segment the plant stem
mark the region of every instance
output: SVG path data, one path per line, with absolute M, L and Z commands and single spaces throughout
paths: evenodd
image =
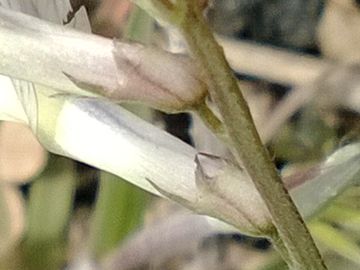
M 227 139 L 226 136 L 226 132 L 223 124 L 221 121 L 208 106 L 205 102 L 197 106 L 195 111 L 202 120 L 207 127 L 221 139 L 222 139 L 225 143 Z
M 244 165 L 272 215 L 273 221 L 286 248 L 292 262 L 291 269 L 316 270 L 322 270 L 327 269 L 315 244 L 307 228 L 283 184 L 266 150 L 262 144 L 254 124 L 247 105 L 241 93 L 235 78 L 226 60 L 222 49 L 216 42 L 213 35 L 204 20 L 200 11 L 193 0 L 189 0 L 181 4 L 184 9 L 184 16 L 179 26 L 195 58 L 204 69 L 208 78 L 209 90 L 212 97 L 218 107 L 230 139 L 231 149 L 238 162 Z
M 292 260 L 288 251 L 282 240 L 277 232 L 276 232 L 270 236 L 272 244 L 276 250 L 280 253 L 283 260 L 288 265 L 290 269 L 293 269 L 290 267 L 293 263 Z

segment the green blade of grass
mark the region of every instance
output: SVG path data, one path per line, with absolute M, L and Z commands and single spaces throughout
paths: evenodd
M 23 252 L 24 266 L 27 269 L 59 269 L 63 266 L 65 258 L 65 237 L 70 215 L 72 208 L 73 196 L 75 188 L 75 177 L 74 164 L 72 160 L 63 157 L 52 155 L 45 170 L 33 184 L 30 189 L 29 206 L 27 216 L 27 225 L 25 237 L 22 247 Z
M 106 172 L 101 172 L 100 188 L 97 201 L 96 207 L 91 225 L 90 234 L 90 248 L 92 255 L 98 258 L 106 254 L 114 248 L 117 247 L 122 240 L 141 223 L 143 210 L 147 201 L 147 194 L 143 191 L 118 177 Z

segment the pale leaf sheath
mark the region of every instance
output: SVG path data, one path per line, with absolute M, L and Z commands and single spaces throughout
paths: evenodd
M 174 111 L 190 109 L 202 101 L 206 93 L 206 87 L 196 65 L 186 56 L 174 55 L 155 48 L 147 48 L 137 44 L 128 44 L 77 31 L 41 20 L 24 14 L 0 8 L 0 56 L 2 60 L 0 64 L 0 73 L 14 78 L 21 79 L 44 85 L 68 93 L 86 95 L 101 95 L 113 99 L 118 102 L 125 101 L 138 101 L 168 111 Z
M 197 211 L 225 220 L 230 223 L 235 223 L 232 218 L 223 214 L 223 207 L 229 207 L 232 212 L 241 210 L 245 215 L 234 215 L 234 217 L 242 218 L 242 222 L 236 221 L 236 224 L 249 224 L 249 220 L 265 225 L 268 212 L 264 212 L 263 203 L 246 173 L 230 163 L 219 158 L 205 155 L 199 155 L 195 149 L 111 103 L 90 98 L 80 98 L 67 95 L 60 95 L 49 97 L 49 89 L 36 85 L 36 89 L 27 87 L 28 83 L 17 84 L 15 89 L 7 78 L 0 76 L 0 118 L 10 120 L 20 120 L 29 124 L 39 139 L 48 150 L 72 158 L 113 173 L 146 190 L 158 194 L 160 189 L 162 194 L 179 201 L 178 197 L 187 202 L 187 206 Z M 305 218 L 310 216 L 347 186 L 359 181 L 359 167 L 357 166 L 360 156 L 359 144 L 353 144 L 343 148 L 331 155 L 318 172 L 318 176 L 291 192 L 296 203 Z M 238 193 L 239 200 L 232 207 L 229 199 L 234 191 Z M 203 177 L 196 179 L 202 169 Z M 35 90 L 37 94 L 37 99 L 32 98 Z M 336 177 L 328 177 L 335 172 Z M 12 104 L 10 107 L 3 104 Z M 321 190 L 321 196 L 317 196 Z M 152 185 L 149 180 L 157 186 Z

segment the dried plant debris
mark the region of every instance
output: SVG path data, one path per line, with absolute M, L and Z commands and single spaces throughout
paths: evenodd
M 128 238 L 122 246 L 106 259 L 103 269 L 112 270 L 133 270 L 137 269 L 156 270 L 202 270 L 219 269 L 223 270 L 238 269 L 248 270 L 255 269 L 267 260 L 270 252 L 259 252 L 259 250 L 268 251 L 270 245 L 266 240 L 247 237 L 234 232 L 222 233 L 210 225 L 206 217 L 192 214 L 183 208 L 167 201 L 159 199 L 148 212 L 148 215 L 154 215 L 155 220 L 146 223 L 144 228 Z
M 317 31 L 317 36 L 321 51 L 325 56 L 334 60 L 345 63 L 355 63 L 360 61 L 360 53 L 359 49 L 360 43 L 360 30 L 358 26 L 360 22 L 360 5 L 358 0 L 332 0 L 326 2 L 325 10 Z
M 4 122 L 0 124 L 0 183 L 5 182 L 10 182 L 21 183 L 29 181 L 39 174 L 46 164 L 47 158 L 47 153 L 37 140 L 35 136 L 29 128 L 23 124 L 8 122 Z

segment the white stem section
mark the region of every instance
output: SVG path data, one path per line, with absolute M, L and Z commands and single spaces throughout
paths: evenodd
M 151 180 L 161 187 L 167 190 L 176 191 L 178 195 L 191 201 L 195 200 L 194 190 L 196 190 L 194 178 L 196 150 L 167 133 L 160 130 L 148 123 L 144 122 L 129 112 L 110 103 L 89 98 L 78 98 L 65 101 L 58 115 L 56 124 L 55 137 L 47 139 L 53 139 L 53 144 L 47 146 L 52 150 L 90 164 L 95 164 L 99 168 L 116 174 L 153 193 L 159 194 L 147 180 Z
M 198 153 L 195 149 L 176 138 L 137 117 L 115 104 L 94 98 L 78 97 L 67 95 L 48 96 L 50 89 L 24 82 L 18 82 L 15 88 L 7 77 L 0 77 L 0 118 L 28 123 L 41 142 L 48 150 L 86 163 L 103 170 L 109 171 L 150 192 L 166 196 L 198 212 L 212 216 L 225 221 L 249 233 L 260 234 L 267 229 L 270 223 L 270 217 L 264 204 L 245 171 L 219 158 Z M 336 152 L 322 165 L 313 179 L 294 189 L 291 193 L 303 216 L 307 219 L 344 189 L 360 180 L 359 172 L 360 143 L 348 145 Z
M 26 114 L 17 96 L 12 80 L 8 77 L 0 75 L 0 120 L 19 122 L 28 123 L 28 119 Z
M 64 75 L 64 71 L 74 76 L 86 70 L 88 76 L 93 76 L 94 82 L 103 80 L 105 84 L 116 88 L 116 66 L 114 62 L 108 60 L 113 58 L 112 54 L 113 44 L 110 40 L 76 31 L 72 29 L 47 22 L 31 16 L 5 9 L 0 7 L 0 38 L 2 41 L 0 47 L 0 53 L 2 61 L 0 63 L 0 73 L 11 76 L 15 78 L 27 80 L 50 86 L 56 89 L 72 93 L 83 93 L 86 92 L 78 88 L 69 78 Z
M 88 97 L 80 97 L 68 95 L 61 95 L 49 96 L 49 89 L 41 86 L 23 83 L 18 85 L 16 92 L 30 120 L 29 124 L 40 141 L 49 151 L 75 159 L 115 174 L 144 189 L 155 194 L 166 196 L 197 212 L 209 215 L 225 221 L 251 234 L 262 234 L 271 227 L 270 217 L 264 204 L 246 172 L 236 167 L 229 162 L 219 158 L 198 153 L 195 149 L 160 129 L 144 121 L 117 105 L 113 103 Z M 203 177 L 198 177 L 200 169 Z
M 20 13 L 5 9 L 0 7 L 0 73 L 15 78 L 30 81 L 68 93 L 90 96 L 99 95 L 106 96 L 116 101 L 131 101 L 142 102 L 167 111 L 175 111 L 189 109 L 202 101 L 206 94 L 206 87 L 200 71 L 195 63 L 188 57 L 172 54 L 153 47 L 145 47 L 139 44 L 129 44 L 77 31 L 70 28 L 48 22 Z

